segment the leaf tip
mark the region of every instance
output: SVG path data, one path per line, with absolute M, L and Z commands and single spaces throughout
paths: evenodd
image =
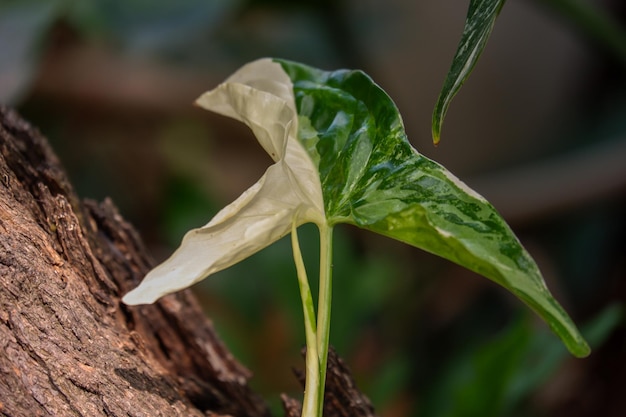
M 577 358 L 583 358 L 588 357 L 591 353 L 591 349 L 589 345 L 583 336 L 576 328 L 573 332 L 567 335 L 559 335 L 567 349 L 571 354 Z
M 171 292 L 164 291 L 159 287 L 150 282 L 146 283 L 145 279 L 138 286 L 124 295 L 121 299 L 121 302 L 129 306 L 135 306 L 155 303 L 161 297 Z
M 433 115 L 432 122 L 431 132 L 433 141 L 433 145 L 436 147 L 438 146 L 441 138 L 441 119 L 442 118 L 438 117 L 436 110 Z
M 580 359 L 588 357 L 591 353 L 591 349 L 589 345 L 583 340 L 582 340 L 575 346 L 568 347 L 571 354 Z

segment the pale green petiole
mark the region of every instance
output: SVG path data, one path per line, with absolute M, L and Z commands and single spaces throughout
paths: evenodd
M 329 342 L 332 293 L 332 227 L 327 225 L 319 226 L 320 236 L 320 266 L 317 326 L 314 307 L 305 267 L 299 245 L 297 231 L 297 225 L 293 221 L 291 235 L 292 247 L 299 285 L 304 317 L 306 343 L 307 347 L 306 354 L 306 370 L 305 389 L 303 402 L 302 417 L 321 417 L 323 412 L 325 385 Z
M 305 329 L 306 347 L 306 374 L 304 395 L 302 413 L 302 417 L 317 417 L 322 415 L 318 399 L 320 395 L 323 395 L 323 383 L 320 383 L 320 357 L 318 353 L 317 340 L 317 331 L 314 306 L 306 271 L 299 245 L 297 231 L 297 226 L 294 220 L 292 227 L 291 237 L 293 253 L 298 279 L 303 310 Z
M 320 388 L 318 402 L 320 409 L 319 417 L 323 408 L 329 343 L 332 294 L 332 236 L 333 228 L 327 224 L 318 225 L 320 232 L 320 264 L 319 287 L 318 313 L 317 334 L 317 350 L 319 354 L 320 372 Z

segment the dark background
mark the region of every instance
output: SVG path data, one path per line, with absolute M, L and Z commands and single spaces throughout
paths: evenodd
M 358 382 L 383 416 L 623 416 L 626 411 L 626 333 L 620 307 L 626 299 L 626 65 L 625 4 L 621 1 L 579 1 L 600 11 L 617 29 L 605 22 L 586 30 L 594 15 L 586 12 L 576 21 L 562 5 L 569 1 L 511 1 L 506 3 L 487 48 L 471 77 L 453 103 L 444 125 L 442 143 L 435 149 L 430 138 L 430 115 L 461 34 L 467 2 L 391 0 L 294 1 L 228 0 L 140 1 L 103 0 L 67 1 L 6 0 L 0 3 L 0 101 L 15 107 L 50 139 L 82 197 L 100 199 L 110 196 L 141 233 L 157 260 L 163 260 L 177 245 L 186 230 L 203 224 L 260 177 L 270 161 L 244 126 L 193 107 L 191 102 L 246 62 L 264 56 L 283 57 L 326 69 L 363 68 L 389 93 L 401 111 L 410 140 L 419 151 L 441 163 L 495 204 L 540 265 L 548 284 L 591 341 L 595 353 L 585 361 L 569 357 L 556 338 L 521 303 L 485 279 L 411 247 L 346 226 L 336 231 L 334 268 L 335 284 L 331 341 L 352 368 Z M 278 393 L 301 391 L 290 369 L 303 366 L 299 353 L 304 337 L 295 272 L 288 241 L 281 241 L 242 263 L 197 285 L 197 294 L 228 345 L 255 374 L 253 384 L 272 403 L 278 404 Z M 300 234 L 309 265 L 317 262 L 317 236 L 313 227 L 304 226 Z

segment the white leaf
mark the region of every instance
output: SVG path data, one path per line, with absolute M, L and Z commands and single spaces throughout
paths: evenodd
M 294 219 L 298 225 L 308 222 L 323 224 L 325 220 L 321 187 L 318 170 L 296 137 L 298 121 L 291 82 L 280 65 L 265 59 L 246 65 L 218 87 L 200 97 L 197 102 L 202 107 L 244 122 L 250 127 L 260 143 L 276 163 L 269 167 L 261 179 L 232 203 L 223 209 L 204 227 L 192 230 L 185 235 L 181 245 L 171 257 L 151 271 L 137 288 L 127 294 L 122 300 L 130 305 L 151 303 L 165 295 L 188 287 L 211 274 L 229 267 L 262 249 L 289 233 Z

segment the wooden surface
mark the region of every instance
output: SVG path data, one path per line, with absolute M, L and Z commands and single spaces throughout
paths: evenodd
M 134 229 L 121 218 L 112 202 L 80 202 L 43 136 L 8 109 L 0 109 L 0 414 L 15 416 L 129 416 L 200 416 L 206 413 L 254 416 L 269 415 L 264 402 L 248 388 L 247 381 L 251 374 L 236 361 L 216 336 L 211 324 L 188 291 L 165 298 L 155 305 L 130 308 L 120 303 L 120 296 L 138 283 L 152 263 Z
M 135 286 L 152 266 L 152 262 L 135 230 L 123 220 L 111 201 L 97 202 L 79 200 L 45 138 L 10 109 L 0 107 L 0 416 L 27 416 L 267 416 L 269 412 L 265 402 L 247 386 L 251 373 L 238 363 L 216 335 L 210 320 L 206 317 L 192 294 L 186 291 L 165 297 L 152 306 L 128 307 L 120 302 L 120 296 Z M 372 404 L 356 389 L 344 363 L 331 352 L 329 363 L 326 416 L 373 416 Z M 299 415 L 299 401 L 283 396 L 286 415 Z

